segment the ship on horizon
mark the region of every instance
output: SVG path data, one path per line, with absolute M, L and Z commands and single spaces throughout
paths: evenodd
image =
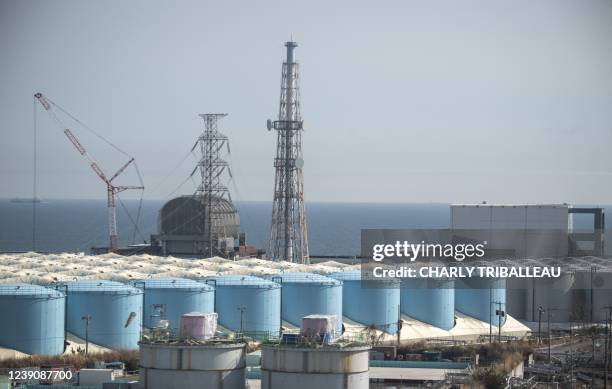
M 32 198 L 14 198 L 9 201 L 12 203 L 41 203 L 41 199 L 36 197 Z

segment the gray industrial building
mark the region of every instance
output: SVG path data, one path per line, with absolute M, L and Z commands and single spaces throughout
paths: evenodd
M 159 250 L 160 254 L 165 255 L 192 256 L 204 256 L 209 252 L 208 247 L 207 218 L 208 200 L 207 196 L 194 195 L 176 197 L 165 203 L 159 212 L 158 221 L 158 234 L 151 236 L 151 244 Z M 214 231 L 223 231 L 224 240 L 219 240 L 219 251 L 234 250 L 234 240 L 239 238 L 240 220 L 238 211 L 230 201 L 222 198 L 218 198 L 214 200 L 217 205 L 217 211 L 211 221 Z

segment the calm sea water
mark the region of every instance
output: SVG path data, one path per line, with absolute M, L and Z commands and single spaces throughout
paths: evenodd
M 338 203 L 307 203 L 307 216 L 310 251 L 312 255 L 357 255 L 359 250 L 360 228 L 444 228 L 449 226 L 449 210 L 447 204 L 360 204 Z M 106 202 L 102 200 L 48 200 L 37 204 L 36 247 L 37 251 L 56 252 L 89 252 L 90 247 L 107 245 L 107 225 Z M 0 200 L 0 251 L 26 251 L 32 249 L 32 204 L 22 203 L 12 203 L 8 200 Z M 241 220 L 241 228 L 247 235 L 247 241 L 261 248 L 267 248 L 271 215 L 271 202 L 243 202 L 238 204 Z M 135 234 L 133 226 L 122 207 L 118 205 L 118 225 L 120 244 L 125 245 L 133 243 L 141 243 L 157 230 L 157 217 L 163 201 L 143 201 L 139 232 Z M 132 215 L 136 215 L 137 201 L 123 201 Z

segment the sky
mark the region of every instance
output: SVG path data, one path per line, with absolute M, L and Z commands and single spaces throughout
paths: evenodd
M 33 100 L 33 93 L 41 92 L 136 159 L 145 184 L 145 199 L 163 199 L 195 191 L 188 177 L 196 161 L 189 151 L 202 128 L 198 113 L 227 112 L 219 127 L 230 138 L 233 179 L 228 184 L 236 200 L 272 201 L 276 134 L 266 130 L 266 120 L 278 114 L 283 43 L 292 38 L 299 43 L 296 54 L 300 69 L 306 201 L 368 202 L 541 203 L 612 204 L 612 0 L 533 0 L 269 1 L 162 1 L 0 0 L 0 198 L 27 197 L 32 194 L 34 128 L 37 134 L 38 196 L 44 198 L 105 198 L 105 187 L 62 134 L 62 129 Z M 116 171 L 126 159 L 65 116 L 61 121 L 75 133 L 106 172 Z M 122 175 L 120 184 L 137 184 L 135 174 L 131 170 Z

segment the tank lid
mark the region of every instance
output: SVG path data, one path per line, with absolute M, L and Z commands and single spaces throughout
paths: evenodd
M 181 315 L 181 317 L 208 317 L 217 316 L 217 313 L 204 313 L 195 311 L 193 312 L 186 313 Z
M 204 280 L 208 283 L 219 287 L 230 286 L 238 286 L 258 288 L 273 289 L 282 287 L 277 283 L 263 278 L 245 275 L 221 275 L 219 276 L 206 277 Z
M 5 296 L 35 297 L 42 298 L 60 298 L 65 296 L 62 292 L 49 288 L 38 285 L 27 284 L 25 283 L 13 283 L 9 284 L 0 284 L 0 295 Z
M 144 283 L 145 289 L 184 289 L 204 291 L 214 291 L 214 287 L 205 283 L 183 278 L 171 277 L 164 277 L 160 278 L 152 278 L 139 281 L 135 281 L 131 284 L 136 287 L 141 287 Z
M 321 275 L 313 273 L 299 272 L 293 273 L 285 273 L 273 276 L 271 278 L 273 281 L 279 279 L 283 283 L 301 283 L 308 284 L 331 285 L 342 285 L 342 281 L 336 279 Z
M 81 280 L 79 281 L 65 282 L 65 284 L 69 293 L 73 292 L 86 293 L 99 293 L 122 294 L 143 294 L 142 290 L 128 285 L 113 281 L 101 280 Z
M 362 275 L 361 271 L 355 270 L 343 272 L 337 272 L 328 276 L 330 277 L 344 282 L 349 281 L 362 281 Z M 387 278 L 382 280 L 372 276 L 368 278 L 363 278 L 363 280 L 368 281 L 374 281 L 379 282 L 381 286 L 383 283 L 395 285 L 400 283 L 400 280 L 398 279 Z
M 340 271 L 342 272 L 337 272 L 330 275 L 330 277 L 331 277 L 338 280 L 347 281 L 360 281 L 361 279 L 361 272 L 359 271 L 348 271 L 344 272 Z

